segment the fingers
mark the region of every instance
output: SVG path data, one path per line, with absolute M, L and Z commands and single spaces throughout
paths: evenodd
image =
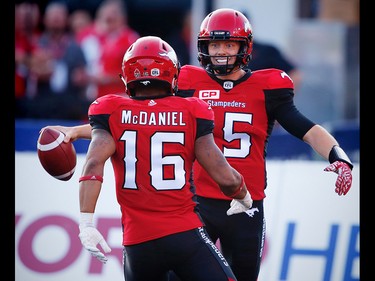
M 97 247 L 90 245 L 84 245 L 84 248 L 88 251 L 89 251 L 92 256 L 96 258 L 100 261 L 105 264 L 108 260 L 108 259 Z M 111 252 L 111 249 L 107 244 L 104 239 L 99 243 L 103 249 L 104 252 L 107 253 Z
M 336 161 L 328 166 L 323 170 L 326 171 L 335 172 L 338 176 L 335 185 L 335 191 L 339 196 L 344 195 L 346 195 L 350 189 L 352 184 L 352 175 L 350 167 L 345 163 L 338 161 Z
M 40 134 L 47 128 L 49 128 L 57 130 L 63 133 L 64 135 L 64 140 L 62 140 L 66 143 L 71 142 L 69 141 L 74 141 L 74 140 L 71 134 L 69 129 L 66 127 L 58 125 L 49 125 L 40 129 L 39 134 Z
M 242 213 L 240 212 L 244 212 L 248 209 L 236 200 L 235 199 L 231 201 L 231 206 L 227 211 L 227 215 L 229 216 L 235 214 Z
M 238 213 L 232 208 L 231 208 L 227 210 L 227 214 L 228 216 Z
M 108 259 L 107 258 L 102 251 L 100 251 L 97 247 L 98 243 L 106 254 L 107 253 L 111 252 L 111 249 L 99 231 L 94 227 L 81 224 L 80 227 L 80 231 L 79 235 L 78 235 L 84 248 L 89 251 L 92 256 L 96 258 L 103 263 L 106 263 Z
M 94 247 L 85 247 L 87 251 L 88 250 L 92 256 L 96 258 L 100 261 L 105 264 L 108 260 L 108 259 L 98 248 Z
M 337 166 L 334 164 L 337 162 L 333 163 L 328 166 L 324 169 L 324 171 L 333 172 L 337 172 Z
M 111 252 L 111 248 L 110 248 L 107 243 L 103 238 L 99 243 L 105 253 L 109 253 Z
M 72 137 L 68 134 L 64 133 L 64 142 L 66 143 L 70 142 L 71 138 Z
M 335 190 L 338 195 L 346 195 L 350 189 L 352 184 L 352 176 L 351 171 L 345 170 L 344 168 L 344 170 L 340 172 L 337 178 L 335 186 L 336 186 L 336 188 Z
M 346 195 L 350 189 L 352 184 L 352 176 L 351 172 L 345 171 L 339 175 L 336 181 L 336 188 L 335 190 L 338 195 Z

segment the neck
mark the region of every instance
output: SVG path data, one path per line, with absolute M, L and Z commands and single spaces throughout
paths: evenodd
M 221 80 L 238 80 L 244 76 L 246 72 L 242 69 L 238 69 L 237 71 L 233 71 L 233 72 L 227 75 L 216 75 L 217 78 Z
M 156 89 L 138 89 L 136 92 L 136 97 L 151 97 L 166 96 L 171 94 L 164 91 L 166 90 Z

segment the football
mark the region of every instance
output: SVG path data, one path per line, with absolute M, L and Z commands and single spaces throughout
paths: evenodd
M 37 148 L 38 156 L 39 160 L 45 171 L 58 180 L 67 181 L 72 177 L 75 171 L 76 163 L 77 160 L 75 147 L 71 141 L 67 143 L 63 141 L 65 135 L 61 132 L 57 130 L 50 128 L 45 128 L 40 134 L 37 143 Z

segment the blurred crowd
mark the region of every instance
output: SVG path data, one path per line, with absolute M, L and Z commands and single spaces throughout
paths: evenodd
M 191 6 L 188 5 L 189 1 L 178 2 L 180 7 L 169 4 L 169 9 L 156 7 L 157 0 L 145 7 L 136 1 L 116 0 L 87 0 L 83 1 L 65 0 L 16 0 L 15 7 L 15 118 L 87 120 L 87 110 L 90 103 L 98 97 L 110 93 L 124 93 L 124 85 L 119 76 L 123 55 L 129 46 L 140 36 L 151 35 L 160 36 L 175 49 L 181 64 L 196 64 L 196 50 L 191 50 L 192 26 Z M 248 65 L 251 70 L 266 68 L 278 68 L 287 72 L 294 82 L 298 93 L 306 76 L 302 74 L 301 67 L 287 57 L 274 45 L 254 39 L 252 58 Z M 350 119 L 357 116 L 357 96 L 351 93 L 357 93 L 358 58 L 355 40 L 350 38 L 347 52 L 349 72 L 352 68 L 354 72 L 347 75 L 356 81 L 352 82 L 348 80 L 345 110 Z M 307 1 L 301 1 L 300 8 L 304 14 L 316 10 L 316 6 Z M 348 34 L 358 35 L 354 28 L 349 28 Z M 247 15 L 252 23 L 251 15 Z M 143 21 L 147 17 L 147 24 Z
M 43 12 L 38 2 L 26 1 L 16 3 L 15 8 L 15 82 L 16 118 L 65 119 L 86 120 L 88 105 L 97 97 L 110 93 L 124 93 L 124 85 L 119 76 L 123 54 L 126 50 L 140 35 L 127 24 L 127 10 L 123 0 L 105 0 L 100 3 L 93 16 L 88 9 L 70 9 L 66 2 L 60 1 L 48 2 Z
M 93 3 L 90 8 L 80 5 L 73 1 L 63 0 L 35 1 L 31 0 L 20 0 L 15 3 L 15 84 L 16 118 L 87 120 L 87 110 L 90 103 L 98 97 L 111 93 L 124 93 L 124 85 L 119 76 L 123 55 L 129 46 L 139 37 L 151 34 L 142 34 L 142 25 L 140 33 L 129 25 L 128 8 L 125 0 L 98 0 L 82 1 Z M 191 9 L 186 9 L 179 14 L 179 24 L 171 24 L 170 30 L 163 30 L 161 34 L 153 34 L 164 38 L 176 51 L 181 64 L 194 64 L 196 57 L 191 58 Z M 299 69 L 290 61 L 275 47 L 264 42 L 255 42 L 253 48 L 253 57 L 248 66 L 253 70 L 272 67 L 282 69 L 294 78 L 296 88 L 301 79 Z

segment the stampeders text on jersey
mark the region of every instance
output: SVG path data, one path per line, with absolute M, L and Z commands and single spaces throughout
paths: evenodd
M 128 124 L 146 125 L 163 126 L 187 126 L 183 120 L 183 112 L 151 112 L 141 111 L 137 114 L 133 114 L 132 110 L 122 110 L 121 123 Z

